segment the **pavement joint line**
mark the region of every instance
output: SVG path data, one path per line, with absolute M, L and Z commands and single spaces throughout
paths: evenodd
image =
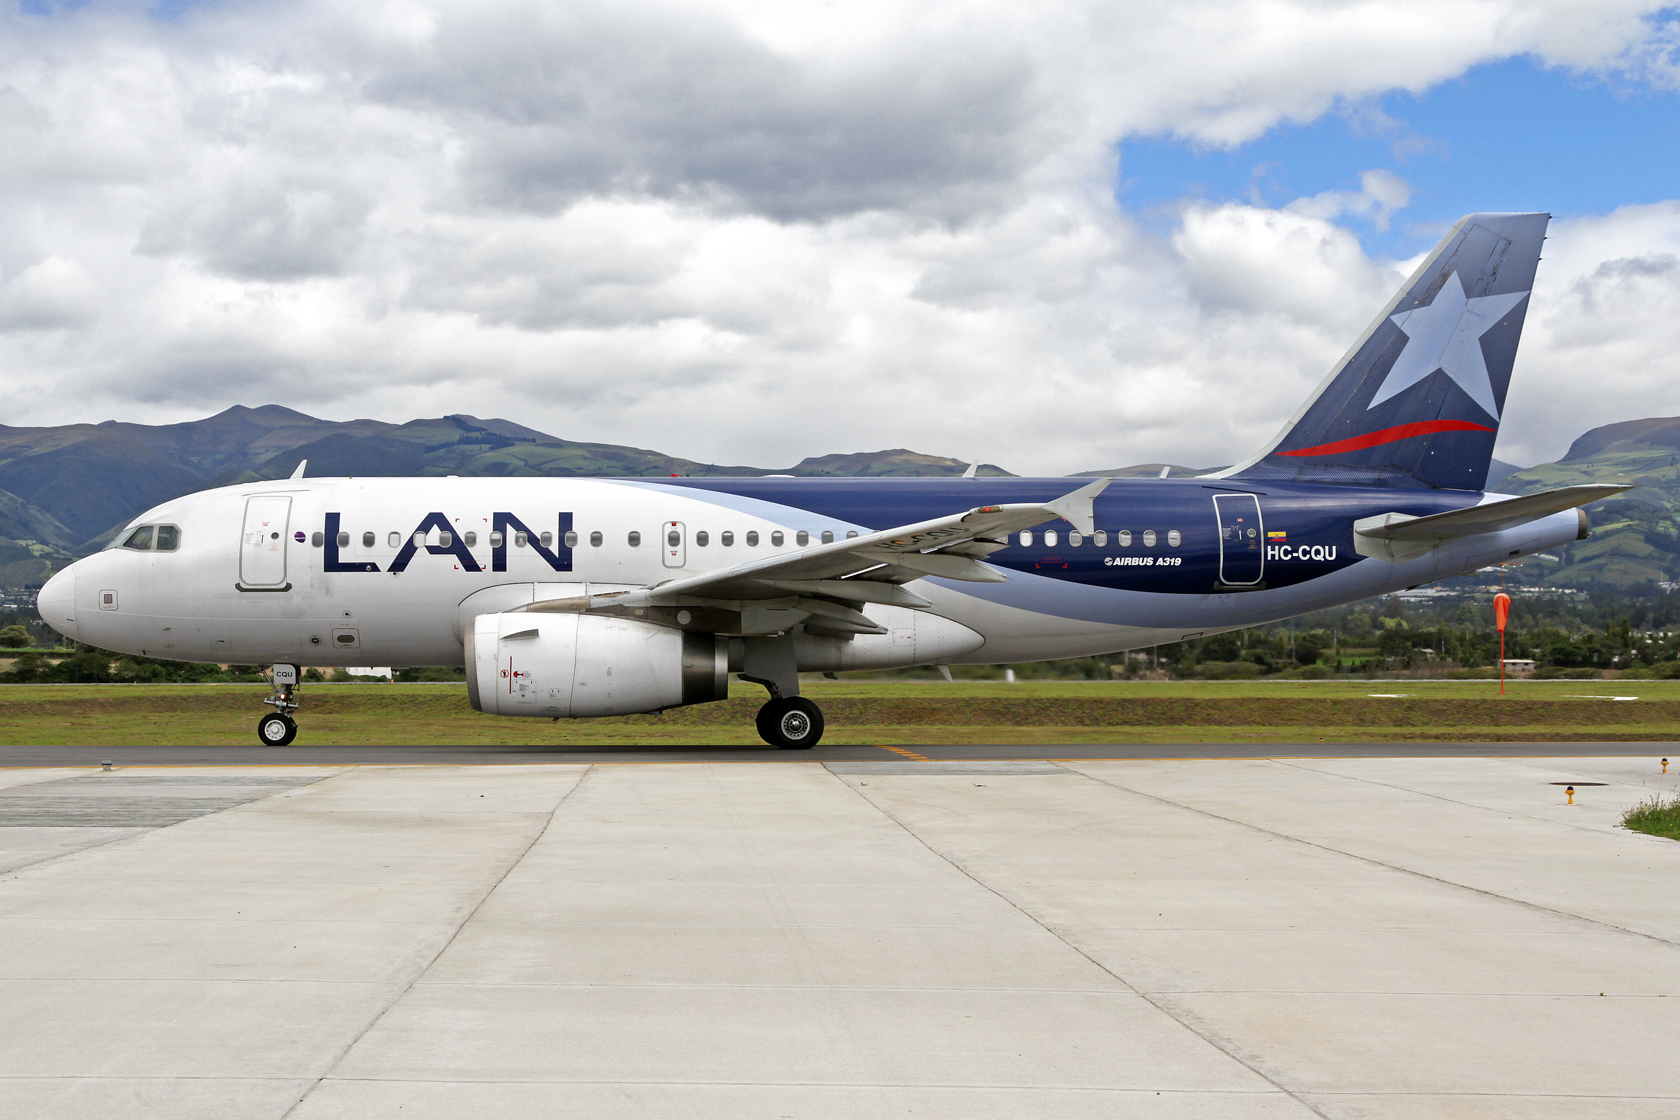
M 1500 894 L 1494 891 L 1469 885 L 1333 847 L 1326 844 L 1294 836 L 1157 795 L 1124 786 L 1105 778 L 1086 775 L 1113 788 L 1166 805 L 1185 810 L 1291 842 L 1474 894 L 1668 946 L 1678 946 L 1680 942 L 1571 912 Z
M 1480 812 L 1502 815 L 1509 819 L 1516 817 L 1558 825 L 1603 836 L 1607 830 L 1595 826 L 1541 816 L 1514 809 L 1498 809 L 1433 793 L 1370 778 L 1315 769 L 1299 763 L 1311 760 L 1270 759 L 1268 761 L 1308 773 L 1382 787 L 1408 794 L 1437 800 L 1450 804 Z M 1494 758 L 1488 761 L 1502 762 L 1507 760 Z
M 1122 986 L 1186 1032 L 1225 1056 L 1312 1113 L 1329 1120 L 1328 1115 L 1224 1044 L 1192 1026 L 1186 1019 L 1097 959 L 1056 927 L 1045 923 L 1009 894 L 987 883 L 962 863 L 936 848 L 872 795 L 863 793 L 862 788 L 835 776 L 836 780 L 874 808 L 929 852 L 982 889 L 1000 900 Z
M 1250 1097 L 1268 1097 L 1273 1093 L 1262 1089 L 1189 1089 L 1164 1086 L 1160 1088 L 1106 1085 L 1079 1085 L 1031 1083 L 963 1083 L 864 1081 L 726 1080 L 702 1081 L 690 1079 L 511 1078 L 453 1078 L 447 1081 L 429 1078 L 360 1076 L 333 1079 L 339 1083 L 437 1085 L 632 1085 L 636 1086 L 782 1088 L 926 1089 L 959 1092 L 1009 1090 L 1028 1090 L 1044 1092 Z M 272 1078 L 276 1080 L 298 1080 L 294 1078 Z M 1666 1096 L 1647 1099 L 1671 1099 Z
M 552 826 L 555 818 L 590 777 L 593 767 L 586 769 L 555 803 L 543 824 L 480 897 L 434 954 L 392 997 L 336 1054 L 318 1077 L 314 1078 L 288 1109 L 281 1116 L 280 1120 L 290 1117 L 332 1073 L 361 1039 L 374 1029 L 441 958 L 494 892 L 521 863 Z
M 734 991 L 934 992 L 957 995 L 998 993 L 1095 996 L 1153 1001 L 1148 997 L 1277 995 L 1338 998 L 1349 996 L 1407 999 L 1473 999 L 1480 998 L 1557 1000 L 1566 999 L 1667 999 L 1667 994 L 1626 992 L 1604 994 L 1584 991 L 1482 991 L 1461 988 L 1415 991 L 1384 989 L 1229 988 L 1140 988 L 1125 981 L 1128 990 L 1093 988 L 829 984 L 795 983 L 601 982 L 421 981 L 413 986 L 432 989 L 583 990 L 604 989 Z M 221 978 L 117 977 L 116 982 L 223 982 Z M 363 984 L 377 987 L 378 982 L 317 980 L 258 980 L 238 982 Z M 110 982 L 110 977 L 4 976 L 0 979 L 19 980 L 91 979 Z M 1039 922 L 1041 928 L 1056 932 Z

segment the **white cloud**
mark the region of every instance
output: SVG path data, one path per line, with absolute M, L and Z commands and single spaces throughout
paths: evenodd
M 904 445 L 1054 473 L 1160 458 L 1227 463 L 1267 439 L 1398 282 L 1396 265 L 1368 258 L 1341 219 L 1385 223 L 1410 200 L 1408 184 L 1388 172 L 1281 207 L 1187 205 L 1165 235 L 1125 214 L 1113 197 L 1117 140 L 1158 131 L 1223 145 L 1385 89 L 1423 89 L 1484 61 L 1526 52 L 1553 64 L 1667 80 L 1666 33 L 1641 19 L 1650 3 L 1213 0 L 1175 5 L 926 3 L 272 3 L 196 10 L 168 23 L 123 6 L 0 18 L 0 364 L 0 410 L 11 424 L 128 417 L 168 421 L 273 399 L 327 416 L 498 413 L 567 437 L 637 443 L 712 461 L 780 466 L 807 454 Z M 1678 213 L 1658 206 L 1559 225 L 1549 249 L 1501 447 L 1539 448 L 1576 435 L 1582 415 L 1612 420 L 1665 408 L 1643 378 L 1668 367 Z M 1615 400 L 1593 396 L 1617 376 Z
M 27 331 L 84 327 L 93 324 L 100 314 L 101 294 L 94 279 L 79 263 L 54 256 L 28 266 L 13 279 L 0 286 L 0 329 Z

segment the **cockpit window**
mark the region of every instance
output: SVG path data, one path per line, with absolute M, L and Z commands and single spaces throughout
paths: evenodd
M 121 543 L 120 547 L 138 551 L 174 551 L 178 549 L 180 532 L 177 526 L 169 525 L 148 526 L 137 527 Z

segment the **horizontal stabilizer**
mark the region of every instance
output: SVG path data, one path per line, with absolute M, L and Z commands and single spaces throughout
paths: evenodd
M 1593 484 L 1572 486 L 1421 517 L 1395 512 L 1360 519 L 1354 523 L 1355 547 L 1361 555 L 1378 557 L 1398 562 L 1415 558 L 1448 540 L 1505 530 L 1632 489 L 1626 485 Z

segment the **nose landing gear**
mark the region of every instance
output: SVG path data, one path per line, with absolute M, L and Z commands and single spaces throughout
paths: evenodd
M 259 719 L 257 730 L 259 742 L 266 746 L 285 746 L 293 741 L 297 733 L 297 724 L 290 714 L 300 707 L 295 695 L 298 681 L 298 667 L 292 664 L 277 664 L 272 667 L 271 679 L 274 691 L 262 702 L 274 706 L 275 711 Z
M 258 720 L 258 738 L 263 744 L 273 746 L 285 746 L 292 742 L 297 732 L 297 723 L 288 715 L 281 712 L 266 714 Z

